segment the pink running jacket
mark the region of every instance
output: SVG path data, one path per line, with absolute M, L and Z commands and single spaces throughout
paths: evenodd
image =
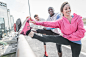
M 56 28 L 60 28 L 61 32 L 63 33 L 63 37 L 71 41 L 77 41 L 81 40 L 82 37 L 83 39 L 85 32 L 85 28 L 84 30 L 83 24 L 82 17 L 74 13 L 73 16 L 74 14 L 74 16 L 71 21 L 71 23 L 69 22 L 67 18 L 63 17 L 61 17 L 63 18 L 53 22 L 45 21 L 47 22 L 39 22 L 35 21 L 36 23 L 36 25 L 42 25 L 42 26 Z

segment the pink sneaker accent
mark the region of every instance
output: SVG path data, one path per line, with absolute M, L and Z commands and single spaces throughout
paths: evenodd
M 48 55 L 46 51 L 45 52 L 44 56 L 48 57 Z

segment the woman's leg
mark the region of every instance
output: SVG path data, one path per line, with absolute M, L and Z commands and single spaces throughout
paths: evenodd
M 74 43 L 59 35 L 44 35 L 36 33 L 32 33 L 34 32 L 30 33 L 29 32 L 29 36 L 33 38 L 36 39 L 37 39 L 43 42 L 52 42 L 60 44 L 69 45 L 71 45 L 72 55 L 72 57 L 79 57 L 79 56 L 81 49 L 81 45 L 79 44 Z M 30 36 L 30 35 L 31 35 L 32 36 Z
M 61 45 L 56 43 L 56 45 L 58 52 L 59 57 L 62 57 L 62 52 Z
M 44 46 L 45 52 L 44 53 L 44 57 L 48 57 L 48 55 L 46 49 L 46 43 L 44 41 Z
M 69 45 L 69 43 L 70 41 L 59 35 L 44 35 L 36 33 L 34 33 L 34 35 L 35 36 L 31 37 L 39 40 L 43 42 L 52 42 L 60 44 Z
M 46 43 L 44 41 L 44 48 L 46 52 Z
M 57 44 L 56 42 L 56 47 L 58 51 L 58 56 L 61 57 L 62 57 L 62 53 L 61 44 Z M 53 35 L 59 35 L 57 33 L 53 33 Z
M 79 56 L 81 49 L 81 44 L 77 44 L 72 42 L 69 44 L 71 45 L 72 57 L 79 57 Z
M 35 31 L 38 33 L 49 35 L 53 35 L 53 32 L 50 30 L 38 29 Z

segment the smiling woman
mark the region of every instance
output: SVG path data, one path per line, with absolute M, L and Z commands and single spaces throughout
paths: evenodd
M 72 56 L 78 57 L 81 49 L 81 39 L 82 39 L 84 35 L 84 31 L 83 26 L 82 17 L 86 17 L 85 14 L 86 16 L 86 9 L 85 4 L 86 6 L 86 0 L 81 1 L 83 0 L 29 0 L 30 4 L 30 7 L 32 8 L 28 8 L 28 0 L 0 0 L 1 1 L 2 1 L 0 4 L 0 17 L 5 19 L 5 24 L 4 24 L 6 29 L 4 30 L 7 31 L 10 27 L 10 29 L 13 28 L 13 18 L 15 23 L 17 19 L 20 18 L 21 18 L 21 21 L 24 21 L 25 17 L 29 15 L 29 10 L 30 10 L 32 18 L 33 18 L 34 14 L 38 14 L 41 17 L 45 19 L 47 19 L 48 14 L 47 9 L 49 7 L 53 7 L 56 11 L 57 12 L 61 11 L 59 9 L 61 5 L 62 2 L 67 1 L 68 1 L 67 3 L 63 3 L 61 13 L 63 13 L 63 16 L 61 20 L 60 21 L 52 22 L 36 22 L 32 21 L 37 25 L 41 25 L 49 27 L 60 28 L 62 31 L 63 35 L 61 36 L 54 36 L 50 35 L 52 36 L 46 35 L 48 36 L 43 35 L 41 36 L 35 33 L 33 37 L 35 37 L 37 40 L 37 37 L 40 41 L 47 42 L 53 42 L 62 44 L 66 44 L 71 45 L 72 51 Z M 7 13 L 7 5 L 11 12 L 8 11 Z M 0 23 L 2 23 L 2 19 L 1 18 Z M 74 14 L 72 12 L 78 13 L 76 14 Z M 59 38 L 59 37 L 61 37 L 60 41 Z M 72 15 L 74 16 L 71 16 L 71 13 L 72 13 Z M 5 3 L 1 3 L 3 2 L 5 2 Z M 10 14 L 7 14 L 9 12 Z M 11 17 L 10 15 L 11 14 L 12 14 Z M 78 30 L 76 29 L 77 27 L 78 29 Z M 75 46 L 76 48 L 76 49 L 74 48 Z M 71 9 L 70 7 L 71 4 Z M 51 11 L 53 10 L 48 10 Z M 80 15 L 81 15 L 82 16 L 78 16 Z M 51 38 L 52 40 L 49 39 Z M 70 2 L 70 6 L 69 4 Z M 79 14 L 79 15 L 77 15 L 77 14 Z M 7 16 L 9 15 L 9 17 Z M 14 15 L 14 19 L 13 17 Z M 9 22 L 8 21 L 9 18 Z
M 68 2 L 64 2 L 61 7 L 62 12 L 61 10 L 61 12 L 63 15 L 62 19 L 56 20 L 58 21 L 50 22 L 39 22 L 32 20 L 31 19 L 32 23 L 33 23 L 37 25 L 41 25 L 46 27 L 59 28 L 60 28 L 61 31 L 63 35 L 40 35 L 37 33 L 33 33 L 32 30 L 29 34 L 28 32 L 28 36 L 32 35 L 30 36 L 32 37 L 39 40 L 43 42 L 52 42 L 60 44 L 69 45 L 71 46 L 72 53 L 72 57 L 79 57 L 79 55 L 81 51 L 81 40 L 84 36 L 85 32 L 85 30 L 83 26 L 82 16 L 81 18 L 81 16 L 74 13 L 72 17 L 71 15 L 70 12 L 71 14 L 71 9 Z

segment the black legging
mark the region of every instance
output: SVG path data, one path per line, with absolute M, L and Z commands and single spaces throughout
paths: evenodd
M 49 35 L 60 35 L 58 34 L 57 34 L 51 31 L 51 30 L 39 29 L 35 31 L 38 33 Z M 62 53 L 61 45 L 56 43 L 56 47 L 59 53 Z M 45 45 L 46 45 L 45 41 L 44 44 Z
M 69 45 L 71 46 L 72 56 L 73 57 L 79 57 L 79 56 L 81 49 L 81 45 L 79 44 L 74 43 L 63 37 L 59 35 L 44 35 L 36 33 L 35 32 L 33 38 L 37 39 L 43 42 L 52 42 L 60 44 Z

